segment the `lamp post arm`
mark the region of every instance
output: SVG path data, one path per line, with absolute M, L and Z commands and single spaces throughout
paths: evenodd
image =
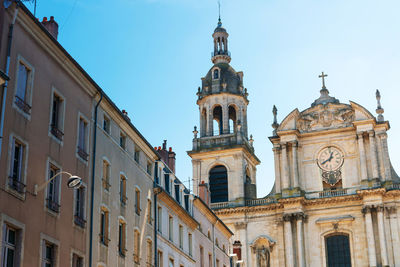
M 70 172 L 62 171 L 57 173 L 49 179 L 44 183 L 40 185 L 35 184 L 34 187 L 34 195 L 37 195 L 37 193 L 43 190 L 51 181 L 55 179 L 55 177 L 56 177 L 62 174 L 68 174 L 69 176 L 73 176 L 69 173 Z

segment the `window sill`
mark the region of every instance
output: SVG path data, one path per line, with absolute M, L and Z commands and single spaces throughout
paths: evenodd
M 12 106 L 12 107 L 26 119 L 30 121 L 31 119 L 31 114 L 29 113 L 24 112 L 15 102 L 14 100 Z
M 79 227 L 83 229 L 86 227 L 86 220 L 83 220 L 85 219 L 80 216 L 76 215 L 74 217 L 74 224 Z
M 9 186 L 9 184 L 7 184 L 6 188 L 6 192 L 7 192 L 11 195 L 22 201 L 25 201 L 26 197 L 25 191 L 21 193 Z

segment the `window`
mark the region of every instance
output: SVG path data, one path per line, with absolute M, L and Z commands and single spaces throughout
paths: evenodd
M 207 235 L 208 239 L 211 239 L 210 229 L 209 231 L 208 229 Z
M 208 257 L 209 266 L 212 267 L 213 266 L 212 261 L 212 256 L 209 252 Z
M 120 178 L 120 201 L 122 205 L 126 205 L 127 200 L 126 193 L 126 179 L 125 177 L 121 175 Z
M 185 208 L 187 212 L 188 211 L 189 212 L 190 211 L 189 206 L 189 195 L 185 194 L 184 197 Z
M 48 188 L 47 195 L 47 208 L 52 211 L 58 213 L 60 208 L 59 200 L 60 188 L 60 177 L 61 176 L 57 175 L 60 171 L 61 170 L 54 165 L 50 163 L 49 164 L 49 173 L 48 177 L 49 181 L 52 177 L 56 177 L 48 183 L 47 188 Z
M 137 230 L 135 230 L 134 233 L 134 261 L 135 263 L 139 263 L 140 259 L 140 232 Z
M 163 267 L 163 255 L 162 251 L 158 250 L 157 253 L 157 267 Z
M 118 248 L 120 256 L 125 256 L 126 250 L 126 226 L 125 222 L 121 221 L 119 221 L 119 227 Z
M 348 235 L 342 234 L 335 234 L 325 238 L 326 245 L 327 259 L 327 267 L 333 267 L 337 266 L 346 267 L 351 267 L 351 259 L 349 239 Z
M 182 203 L 180 201 L 180 187 L 179 185 L 175 185 L 175 198 L 178 203 Z
M 153 174 L 152 173 L 152 163 L 151 162 L 147 162 L 147 169 L 146 170 L 149 175 Z
M 219 79 L 219 70 L 218 69 L 214 69 L 213 74 L 213 79 Z
M 74 220 L 75 224 L 83 228 L 83 226 L 84 228 L 86 223 L 85 218 L 85 188 L 86 187 L 82 186 L 77 189 L 75 189 L 75 213 Z
M 218 237 L 217 239 L 216 237 L 215 244 L 218 248 L 219 246 Z
M 110 119 L 106 116 L 104 114 L 103 121 L 103 129 L 106 133 L 110 134 L 111 127 L 109 126 L 111 126 Z
M 21 142 L 15 138 L 12 139 L 11 150 L 11 157 L 10 164 L 11 162 L 10 169 L 9 184 L 10 188 L 20 193 L 23 193 L 25 188 L 25 184 L 23 182 L 24 171 L 25 159 L 25 145 Z
M 109 236 L 108 230 L 109 220 L 109 212 L 106 210 L 102 210 L 100 215 L 100 242 L 105 245 L 107 246 L 109 241 L 108 235 Z
M 124 149 L 126 149 L 126 136 L 121 130 L 120 135 L 120 147 Z
M 141 208 L 140 207 L 140 191 L 137 187 L 135 190 L 135 213 L 138 215 L 140 215 Z
M 134 159 L 138 164 L 140 160 L 140 150 L 139 149 L 135 149 L 134 155 Z
M 30 114 L 31 106 L 29 105 L 31 101 L 31 93 L 32 87 L 33 73 L 31 69 L 25 64 L 20 61 L 18 62 L 17 75 L 16 89 L 15 98 L 15 105 L 22 111 L 27 114 Z
M 183 226 L 181 225 L 179 225 L 179 248 L 183 249 Z
M 190 233 L 188 233 L 188 247 L 189 255 L 192 256 L 192 234 Z
M 173 241 L 173 217 L 171 216 L 169 216 L 169 224 L 168 222 L 169 230 L 169 240 L 172 241 Z
M 81 257 L 78 255 L 74 253 L 73 252 L 72 267 L 84 267 L 83 262 L 83 257 Z
M 44 242 L 43 250 L 42 263 L 43 267 L 51 267 L 55 266 L 55 245 L 49 242 L 44 240 L 43 242 Z
M 103 188 L 108 191 L 111 185 L 110 184 L 110 172 L 111 172 L 110 168 L 110 164 L 105 160 L 103 160 L 103 167 L 102 180 Z
M 204 249 L 201 245 L 200 248 L 200 267 L 204 267 Z
M 165 189 L 170 195 L 170 181 L 169 174 L 164 174 Z
M 169 263 L 168 267 L 174 267 L 174 259 L 170 258 L 169 261 Z
M 219 165 L 211 169 L 209 173 L 210 189 L 211 199 L 211 203 L 222 202 L 228 201 L 228 179 L 227 170 L 225 166 Z
M 61 141 L 63 137 L 64 133 L 63 134 L 64 108 L 64 100 L 60 95 L 55 92 L 53 92 L 51 111 L 51 117 L 50 130 L 51 134 L 59 140 Z
M 216 267 L 220 267 L 220 264 L 219 259 L 216 259 Z
M 88 152 L 88 147 L 87 142 L 88 132 L 87 127 L 88 129 L 88 124 L 86 120 L 81 117 L 79 118 L 79 122 L 78 141 L 78 145 L 77 152 L 80 157 L 81 158 L 86 161 L 88 160 L 88 155 L 87 150 Z
M 147 241 L 147 246 L 146 253 L 147 257 L 146 262 L 147 266 L 152 266 L 153 259 L 152 250 L 152 242 L 149 238 Z
M 152 224 L 152 219 L 153 221 L 152 214 L 152 201 L 149 199 L 148 198 L 147 205 L 147 222 L 148 224 Z
M 18 242 L 18 231 L 15 229 L 7 225 L 5 225 L 5 229 L 3 239 L 3 250 L 2 254 L 3 260 L 3 267 L 11 267 L 18 266 L 18 246 L 17 248 Z
M 161 234 L 162 230 L 162 210 L 161 206 L 158 206 L 157 213 L 157 229 Z

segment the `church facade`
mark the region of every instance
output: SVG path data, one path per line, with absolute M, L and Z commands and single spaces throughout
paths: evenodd
M 399 204 L 400 196 L 400 180 L 391 164 L 388 151 L 387 132 L 390 128 L 389 122 L 384 120 L 383 109 L 380 104 L 380 93 L 376 92 L 378 104 L 376 116 L 355 102 L 343 103 L 331 96 L 325 85 L 325 74 L 319 75 L 323 82 L 321 96 L 312 103 L 310 107 L 302 111 L 295 109 L 279 123 L 276 118 L 277 111 L 274 106 L 273 134 L 269 139 L 273 148 L 275 168 L 275 184 L 270 194 L 262 198 L 256 198 L 256 167 L 260 162 L 254 151 L 252 137 L 247 134 L 247 117 L 248 93 L 243 84 L 243 73 L 235 71 L 229 64 L 231 59 L 228 47 L 228 35 L 220 20 L 213 34 L 214 50 L 212 57 L 213 66 L 202 80 L 202 85 L 197 91 L 200 117 L 200 129 L 195 128 L 192 150 L 188 152 L 193 164 L 194 193 L 199 194 L 198 184 L 209 184 L 212 209 L 233 232 L 231 244 L 241 266 L 284 266 L 289 267 L 318 266 L 400 266 Z

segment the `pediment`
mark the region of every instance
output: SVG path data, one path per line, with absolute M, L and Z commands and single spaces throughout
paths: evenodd
M 295 130 L 296 128 L 296 122 L 298 117 L 300 113 L 298 109 L 297 108 L 290 113 L 290 114 L 285 117 L 277 129 L 277 131 Z
M 350 105 L 355 112 L 355 119 L 353 120 L 357 121 L 368 120 L 376 118 L 367 110 L 367 109 L 360 105 L 352 101 L 350 101 Z

